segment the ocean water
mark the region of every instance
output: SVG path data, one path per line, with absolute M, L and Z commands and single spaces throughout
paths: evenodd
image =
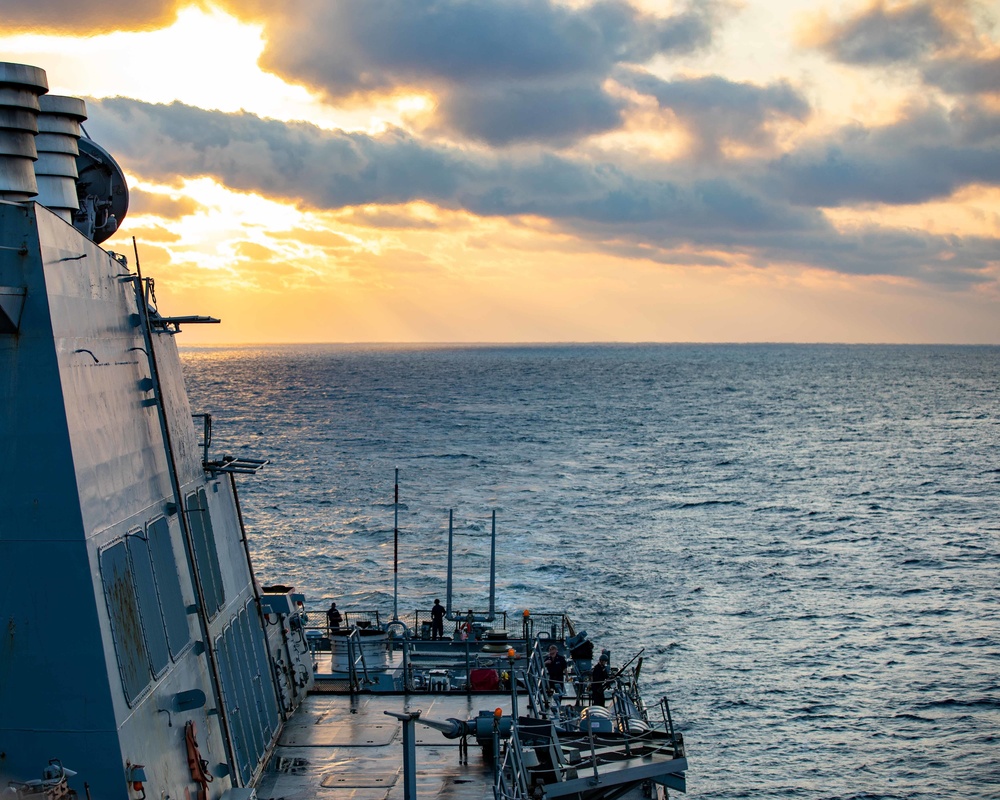
M 357 346 L 190 348 L 182 352 L 194 410 L 214 413 L 216 451 L 271 459 L 262 474 L 239 480 L 255 565 L 263 580 L 296 585 L 317 612 L 335 598 L 341 606 L 393 610 L 393 469 L 400 469 L 398 606 L 401 616 L 444 596 L 448 511 L 454 509 L 457 606 L 487 607 L 490 513 L 498 512 L 497 604 L 510 612 L 567 610 L 619 663 L 643 650 L 642 681 L 648 701 L 666 693 L 690 751 L 689 796 L 701 798 L 996 798 L 1000 790 L 1000 347 L 766 346 Z

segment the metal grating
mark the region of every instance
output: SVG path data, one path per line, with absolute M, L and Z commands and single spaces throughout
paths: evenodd
M 265 459 L 256 459 L 241 457 L 226 456 L 220 461 L 205 461 L 203 465 L 206 470 L 211 473 L 255 474 L 270 462 Z

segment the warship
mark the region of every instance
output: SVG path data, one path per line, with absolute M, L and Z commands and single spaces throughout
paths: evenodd
M 112 155 L 86 136 L 84 100 L 50 95 L 44 69 L 0 62 L 0 796 L 5 800 L 80 798 L 99 800 L 282 799 L 413 800 L 417 797 L 505 800 L 638 800 L 686 790 L 687 755 L 665 697 L 647 706 L 640 693 L 641 653 L 615 664 L 565 612 L 495 609 L 495 516 L 493 525 L 490 594 L 477 608 L 457 609 L 452 592 L 452 546 L 449 538 L 447 604 L 401 616 L 370 609 L 312 609 L 294 587 L 261 584 L 254 573 L 236 480 L 265 468 L 266 460 L 212 454 L 212 417 L 190 409 L 176 337 L 185 325 L 218 323 L 212 316 L 170 316 L 158 310 L 152 279 L 142 274 L 135 242 L 129 256 L 101 248 L 128 213 L 128 187 Z

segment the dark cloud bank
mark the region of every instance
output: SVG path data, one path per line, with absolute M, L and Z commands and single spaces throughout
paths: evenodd
M 1000 184 L 1000 119 L 974 120 L 927 112 L 882 130 L 852 129 L 781 160 L 722 164 L 715 177 L 685 175 L 679 167 L 672 179 L 655 179 L 605 163 L 596 164 L 549 153 L 518 151 L 500 155 L 424 143 L 398 129 L 376 137 L 327 131 L 305 123 L 287 124 L 250 115 L 204 111 L 176 103 L 164 107 L 121 98 L 89 102 L 88 130 L 131 170 L 146 177 L 171 182 L 181 175 L 209 175 L 235 189 L 258 192 L 323 210 L 367 204 L 396 204 L 419 200 L 487 216 L 539 215 L 608 252 L 669 263 L 689 263 L 692 246 L 720 253 L 699 263 L 724 262 L 726 254 L 740 254 L 763 266 L 775 262 L 814 265 L 848 273 L 904 275 L 930 282 L 965 285 L 986 279 L 982 272 L 999 261 L 1000 239 L 938 236 L 911 230 L 871 227 L 847 234 L 836 231 L 817 209 L 862 201 L 908 203 L 946 196 L 956 188 L 971 183 Z
M 936 52 L 954 45 L 958 42 L 957 33 L 944 11 L 943 4 L 926 0 L 922 2 L 896 4 L 888 7 L 882 3 L 874 3 L 832 26 L 823 38 L 821 45 L 828 54 L 841 62 L 862 65 L 882 65 L 920 60 Z M 953 6 L 961 5 L 961 1 L 949 0 Z
M 361 94 L 409 88 L 430 89 L 438 99 L 438 123 L 455 135 L 495 145 L 529 141 L 565 144 L 577 138 L 617 128 L 621 124 L 622 104 L 604 85 L 618 65 L 645 63 L 656 56 L 693 52 L 709 44 L 720 17 L 729 6 L 721 0 L 700 0 L 670 17 L 645 16 L 623 0 L 603 0 L 575 10 L 550 0 L 509 0 L 489 2 L 462 0 L 301 0 L 284 11 L 268 15 L 267 44 L 261 64 L 287 80 L 306 85 L 335 102 Z
M 1000 57 L 996 57 L 997 43 L 990 43 L 989 27 L 996 24 L 997 8 L 995 4 L 970 0 L 918 0 L 893 4 L 873 3 L 830 25 L 819 37 L 818 47 L 834 60 L 854 66 L 908 68 L 913 69 L 927 85 L 957 96 L 1000 94 Z

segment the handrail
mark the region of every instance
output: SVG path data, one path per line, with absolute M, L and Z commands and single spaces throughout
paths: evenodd
M 544 666 L 540 640 L 536 639 L 534 645 L 526 655 L 528 664 L 525 673 L 525 680 L 528 693 L 529 705 L 534 716 L 539 717 L 545 716 L 547 703 L 546 699 L 547 673 Z
M 516 624 L 506 611 L 497 611 L 494 621 L 510 634 L 508 640 L 525 639 L 534 639 L 538 635 L 551 638 L 554 631 L 555 639 L 561 641 L 576 634 L 575 626 L 565 612 L 531 612 L 524 620 L 520 630 L 510 630 L 509 626 Z M 390 623 L 382 624 L 383 615 L 376 609 L 352 608 L 341 608 L 342 618 L 342 627 L 367 627 L 373 629 L 384 629 Z M 430 609 L 415 609 L 412 615 L 403 615 L 398 619 L 391 622 L 403 622 L 409 630 L 412 638 L 419 640 L 422 623 L 429 620 Z M 307 608 L 308 614 L 324 621 L 324 624 L 309 626 L 321 630 L 326 630 L 325 620 L 326 608 Z M 449 621 L 461 623 L 465 621 L 466 613 L 454 615 Z M 477 622 L 482 622 L 487 613 L 472 609 Z M 528 636 L 518 635 L 528 631 Z
M 529 791 L 527 780 L 527 771 L 523 764 L 521 744 L 516 726 L 512 729 L 510 738 L 498 771 L 497 780 L 494 785 L 494 800 L 522 800 L 528 797 Z
M 356 664 L 354 658 L 354 643 L 353 638 L 356 631 L 351 629 L 346 637 L 347 649 L 348 685 L 352 697 L 358 689 L 357 681 Z M 334 657 L 333 644 L 331 639 L 331 659 Z
M 361 690 L 361 682 L 358 674 L 357 665 L 361 664 L 365 685 L 371 682 L 367 668 L 364 651 L 359 632 L 357 628 L 351 628 L 347 634 L 349 686 L 352 695 Z M 355 657 L 355 647 L 357 652 L 357 657 Z
M 667 697 L 663 696 L 660 701 L 661 708 L 664 718 L 664 729 L 670 737 L 674 753 L 679 757 L 683 757 L 684 752 L 683 737 L 675 730 L 669 706 L 669 702 Z
M 423 638 L 421 633 L 424 625 L 432 622 L 431 609 L 415 609 L 413 613 L 412 637 L 419 639 Z M 454 630 L 458 631 L 467 618 L 467 612 L 461 614 L 457 613 L 450 617 L 444 617 L 449 622 L 455 622 Z M 507 630 L 508 620 L 508 615 L 505 610 L 494 615 L 494 622 L 498 620 L 503 630 Z M 483 621 L 489 613 L 473 610 L 473 614 L 476 621 Z M 515 636 L 511 638 L 519 638 Z
M 355 625 L 358 627 L 372 627 L 375 629 L 381 629 L 380 614 L 378 610 L 349 609 L 343 611 L 343 625 L 350 628 L 352 616 L 356 620 Z

